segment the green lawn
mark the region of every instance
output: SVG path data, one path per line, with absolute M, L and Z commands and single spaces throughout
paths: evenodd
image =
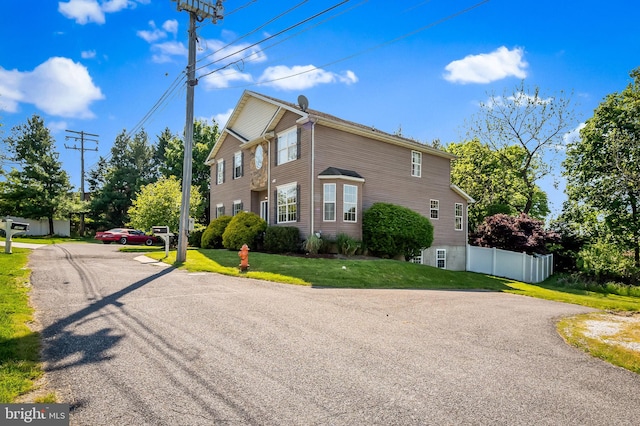
M 39 359 L 39 335 L 31 331 L 26 324 L 33 320 L 33 312 L 28 303 L 29 279 L 29 272 L 26 267 L 29 250 L 16 248 L 11 255 L 0 252 L 0 403 L 10 403 L 18 396 L 30 390 L 33 386 L 33 381 L 42 375 Z
M 433 289 L 478 290 L 486 290 L 499 291 L 592 307 L 597 309 L 621 311 L 640 311 L 640 297 L 625 296 L 563 287 L 558 285 L 554 278 L 539 284 L 527 284 L 517 281 L 469 272 L 454 272 L 410 263 L 391 260 L 376 260 L 330 259 L 275 255 L 255 252 L 249 255 L 250 271 L 245 276 L 264 279 L 260 274 L 271 274 L 269 280 L 284 282 L 300 280 L 295 283 L 320 287 L 343 288 Z M 188 251 L 186 264 L 176 266 L 195 271 L 208 271 L 231 275 L 243 275 L 238 270 L 239 258 L 236 251 L 199 249 Z M 152 252 L 147 255 L 156 259 L 162 259 L 165 252 Z M 175 251 L 171 251 L 165 262 L 173 264 L 175 260 Z

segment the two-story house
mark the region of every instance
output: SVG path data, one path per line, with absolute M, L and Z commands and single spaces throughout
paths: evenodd
M 434 241 L 417 262 L 453 270 L 465 270 L 467 235 L 467 204 L 474 200 L 450 182 L 450 163 L 456 157 L 433 147 L 326 114 L 250 91 L 245 91 L 230 117 L 207 161 L 211 168 L 211 218 L 248 211 L 258 214 L 272 226 L 294 226 L 299 228 L 302 237 L 319 232 L 330 238 L 343 233 L 362 240 L 362 212 L 376 202 L 386 202 L 405 206 L 428 217 L 434 226 Z

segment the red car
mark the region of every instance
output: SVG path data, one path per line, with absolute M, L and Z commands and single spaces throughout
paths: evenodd
M 130 244 L 143 244 L 150 246 L 158 242 L 158 240 L 155 236 L 147 235 L 142 231 L 133 229 L 119 228 L 115 228 L 104 232 L 97 232 L 94 238 L 101 241 L 105 244 L 109 244 L 113 242 L 118 242 L 123 245 Z

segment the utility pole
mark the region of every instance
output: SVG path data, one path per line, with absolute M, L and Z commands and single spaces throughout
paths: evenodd
M 196 21 L 201 22 L 206 19 L 211 19 L 214 24 L 223 18 L 222 14 L 223 10 L 222 0 L 218 0 L 215 4 L 199 0 L 171 0 L 177 2 L 178 11 L 188 11 L 190 16 L 188 52 L 187 78 L 186 117 L 182 184 L 182 200 L 181 205 L 176 262 L 185 262 L 188 240 L 190 197 L 192 177 L 192 157 L 194 114 L 194 87 L 199 83 L 195 77 L 196 47 Z
M 84 151 L 98 151 L 97 147 L 91 149 L 84 146 L 85 141 L 98 143 L 97 139 L 88 138 L 85 136 L 96 137 L 96 138 L 100 136 L 96 134 L 92 134 L 81 131 L 65 130 L 67 132 L 80 136 L 69 135 L 65 136 L 65 140 L 69 140 L 80 141 L 80 147 L 75 146 L 67 146 L 65 142 L 65 149 L 70 149 L 79 150 L 81 154 L 81 201 L 85 201 L 84 176 L 85 178 L 84 165 Z M 85 226 L 85 213 L 81 212 L 80 232 L 80 236 L 84 236 Z

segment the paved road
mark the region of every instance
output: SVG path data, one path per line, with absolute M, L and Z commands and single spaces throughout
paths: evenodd
M 33 297 L 43 329 L 45 359 L 50 383 L 72 407 L 72 425 L 326 425 L 498 424 L 509 425 L 631 425 L 640 419 L 640 376 L 590 357 L 566 345 L 555 331 L 554 322 L 558 317 L 587 311 L 580 307 L 507 294 L 483 292 L 324 289 L 283 285 L 211 274 L 197 274 L 136 262 L 136 254 L 118 252 L 116 245 L 64 244 L 44 247 L 31 253 Z

